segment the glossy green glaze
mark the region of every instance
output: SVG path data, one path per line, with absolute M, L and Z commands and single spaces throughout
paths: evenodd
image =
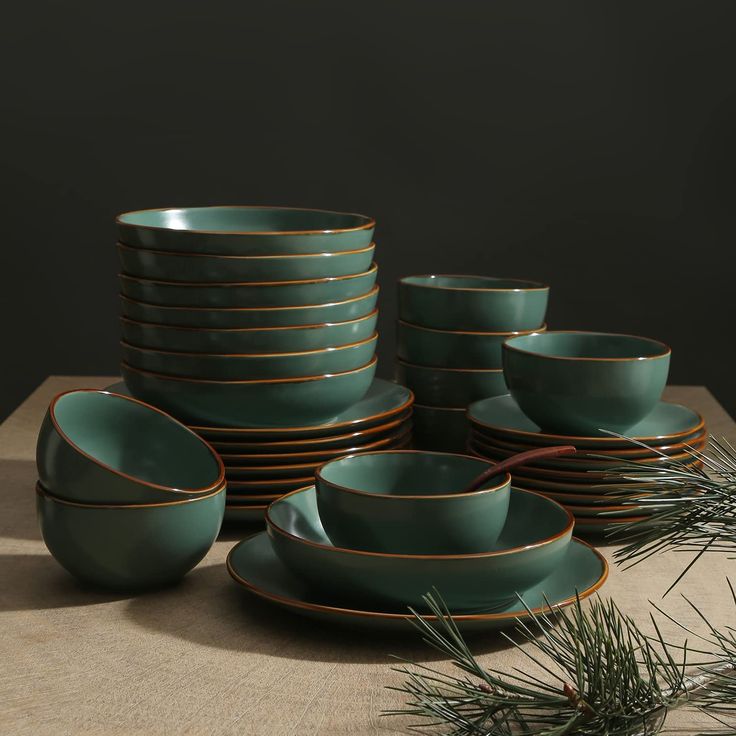
M 233 579 L 254 595 L 301 615 L 315 619 L 325 624 L 347 626 L 406 633 L 408 611 L 405 605 L 381 608 L 378 604 L 348 608 L 338 589 L 326 593 L 315 588 L 301 577 L 288 569 L 276 555 L 266 533 L 262 532 L 240 542 L 230 551 L 227 561 L 228 571 Z M 480 632 L 508 627 L 529 619 L 534 614 L 546 614 L 549 604 L 555 608 L 569 605 L 594 593 L 606 581 L 608 570 L 605 560 L 596 550 L 577 539 L 573 538 L 562 561 L 545 580 L 520 592 L 523 602 L 515 600 L 506 605 L 495 605 L 487 613 L 465 614 L 452 610 L 454 624 L 463 632 Z M 424 619 L 432 623 L 436 619 L 428 614 Z
M 355 344 L 304 352 L 241 355 L 167 352 L 133 347 L 125 343 L 121 343 L 124 361 L 135 368 L 171 376 L 219 380 L 277 379 L 339 373 L 354 370 L 368 364 L 375 354 L 377 338 L 374 332 L 373 337 Z
M 380 451 L 347 456 L 327 462 L 316 470 L 316 485 L 319 516 L 326 532 L 334 546 L 382 552 L 412 554 L 459 554 L 489 551 L 493 548 L 506 521 L 510 491 L 510 475 L 489 479 L 480 492 L 462 493 L 472 480 L 491 467 L 491 463 L 464 455 L 410 451 Z
M 500 332 L 537 329 L 544 321 L 550 287 L 532 281 L 463 275 L 417 275 L 403 278 L 398 282 L 399 310 L 400 319 L 413 324 L 437 329 Z
M 154 403 L 191 424 L 227 427 L 289 427 L 295 425 L 317 424 L 330 421 L 364 397 L 374 378 L 376 363 L 375 357 L 368 365 L 353 371 L 319 376 L 271 381 L 209 381 L 175 378 L 138 370 L 123 363 L 121 369 L 124 380 L 134 396 Z
M 473 403 L 468 409 L 468 417 L 472 424 L 485 434 L 496 435 L 537 445 L 573 444 L 578 447 L 607 448 L 631 447 L 630 440 L 607 436 L 591 437 L 545 433 L 531 420 L 524 413 L 510 394 L 486 399 Z M 628 430 L 627 436 L 638 441 L 654 445 L 682 441 L 701 432 L 705 422 L 697 412 L 684 406 L 660 401 L 648 416 Z
M 91 389 L 67 392 L 56 397 L 51 403 L 42 423 L 37 442 L 36 456 L 39 478 L 44 488 L 58 497 L 83 503 L 124 504 L 165 502 L 209 493 L 221 485 L 225 476 L 221 460 L 209 445 L 185 426 L 157 409 L 125 396 Z
M 464 408 L 440 408 L 415 404 L 413 409 L 414 447 L 418 449 L 451 452 L 465 452 L 468 438 L 469 426 Z
M 206 496 L 167 504 L 135 506 L 101 506 L 69 504 L 37 488 L 37 512 L 42 535 L 47 547 L 56 560 L 72 575 L 82 581 L 100 587 L 122 590 L 135 590 L 163 586 L 177 581 L 203 559 L 219 533 L 225 506 L 224 485 L 221 490 Z
M 365 295 L 374 288 L 377 274 L 377 268 L 374 263 L 371 268 L 363 273 L 347 276 L 300 281 L 256 282 L 208 284 L 149 280 L 118 274 L 123 295 L 131 299 L 156 305 L 194 307 L 238 308 L 245 307 L 294 307 L 342 301 Z
M 553 432 L 599 436 L 606 430 L 625 433 L 650 413 L 659 401 L 667 380 L 671 350 L 661 342 L 633 336 L 602 333 L 574 332 L 549 332 L 515 338 L 504 345 L 503 354 L 504 375 L 511 394 L 523 412 L 542 428 Z
M 362 273 L 371 265 L 374 249 L 373 245 L 359 250 L 340 253 L 322 253 L 301 255 L 249 256 L 223 255 L 211 255 L 158 251 L 129 247 L 118 243 L 117 248 L 122 272 L 128 275 L 149 279 L 177 282 L 217 283 L 234 282 L 267 282 L 292 280 L 318 279 Z
M 131 246 L 176 251 L 246 255 L 295 254 L 307 253 L 338 252 L 365 247 L 371 242 L 375 225 L 373 218 L 357 214 L 295 208 L 248 206 L 215 206 L 142 210 L 120 214 L 116 220 L 120 240 Z
M 427 608 L 421 596 L 436 587 L 451 610 L 471 612 L 485 609 L 495 602 L 510 601 L 516 593 L 543 580 L 563 561 L 571 539 L 573 519 L 561 506 L 541 496 L 512 489 L 507 521 L 494 551 L 476 555 L 400 555 L 342 549 L 332 545 L 320 522 L 315 488 L 311 487 L 294 492 L 271 504 L 267 512 L 267 526 L 276 554 L 291 571 L 328 593 L 341 592 L 346 598 L 403 607 L 409 605 L 422 609 Z
M 438 407 L 464 407 L 473 402 L 484 398 L 508 393 L 501 369 L 490 370 L 474 369 L 469 370 L 429 367 L 413 364 L 398 360 L 396 366 L 396 380 L 409 388 L 414 392 L 417 403 Z
M 158 350 L 221 354 L 284 353 L 298 352 L 343 346 L 369 339 L 375 331 L 378 313 L 376 309 L 371 314 L 351 321 L 318 325 L 271 328 L 240 328 L 218 329 L 193 328 L 144 323 L 121 318 L 121 331 L 124 341 L 133 346 Z
M 397 356 L 405 362 L 435 367 L 471 369 L 475 368 L 490 369 L 501 369 L 501 347 L 504 341 L 522 333 L 514 332 L 466 332 L 431 329 L 399 321 L 397 329 Z M 538 329 L 542 331 L 547 328 L 543 326 Z

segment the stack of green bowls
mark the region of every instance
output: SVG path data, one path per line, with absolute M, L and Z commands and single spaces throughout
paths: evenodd
M 396 376 L 398 381 L 412 390 L 416 398 L 414 413 L 414 445 L 420 449 L 455 451 L 465 451 L 468 434 L 467 406 L 474 401 L 506 393 L 501 358 L 501 346 L 508 338 L 546 330 L 544 322 L 550 288 L 537 282 L 478 276 L 456 275 L 414 275 L 399 280 L 399 311 Z

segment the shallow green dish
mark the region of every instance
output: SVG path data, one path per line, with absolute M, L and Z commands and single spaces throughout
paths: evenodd
M 519 592 L 543 580 L 564 560 L 571 539 L 573 520 L 571 515 L 555 502 L 535 494 L 512 490 L 507 521 L 494 551 L 469 555 L 402 555 L 343 549 L 332 545 L 320 522 L 315 488 L 297 490 L 270 505 L 266 515 L 267 528 L 276 553 L 290 570 L 329 594 L 341 593 L 346 598 L 403 607 L 409 605 L 426 610 L 422 595 L 436 587 L 451 610 L 471 612 L 486 609 L 495 602 L 508 602 Z
M 248 506 L 226 505 L 224 515 L 224 521 L 230 523 L 259 523 L 262 529 L 265 522 L 265 515 L 266 505 L 260 506 Z M 265 531 L 262 535 L 265 536 Z
M 453 331 L 433 329 L 399 321 L 397 331 L 397 355 L 401 360 L 430 367 L 498 369 L 502 366 L 501 347 L 505 340 L 527 333 L 515 332 L 485 332 Z M 543 324 L 537 331 L 542 332 L 547 328 Z
M 339 414 L 358 402 L 364 397 L 374 378 L 377 360 L 373 358 L 366 366 L 348 372 L 300 378 L 241 381 L 212 381 L 173 377 L 138 370 L 123 363 L 121 369 L 124 379 L 132 394 L 157 405 L 188 422 L 197 425 L 214 425 L 222 427 L 289 427 L 296 423 L 303 425 L 333 421 Z
M 225 486 L 213 493 L 195 498 L 161 504 L 115 506 L 105 505 L 82 505 L 55 498 L 38 485 L 37 490 L 37 514 L 44 542 L 55 559 L 78 580 L 100 587 L 122 590 L 135 590 L 163 586 L 177 581 L 204 558 L 219 533 L 225 506 Z
M 659 341 L 634 336 L 604 333 L 561 331 L 516 337 L 505 344 L 503 350 L 504 375 L 511 394 L 523 412 L 542 428 L 557 433 L 601 435 L 603 430 L 626 433 L 653 410 L 659 401 L 667 381 L 671 350 Z
M 253 480 L 232 480 L 228 479 L 228 497 L 234 496 L 260 494 L 284 494 L 313 484 L 314 480 L 313 475 L 305 475 L 304 477 L 284 478 Z
M 409 387 L 413 392 L 418 403 L 437 407 L 462 407 L 480 399 L 508 393 L 501 368 L 489 370 L 427 367 L 398 360 L 396 366 L 396 378 L 398 382 Z
M 394 450 L 363 453 L 331 460 L 318 467 L 315 474 L 318 510 L 323 527 L 331 542 L 337 547 L 403 554 L 463 554 L 489 551 L 493 548 L 506 521 L 509 502 L 511 476 L 507 474 L 489 479 L 480 490 L 472 493 L 462 492 L 477 476 L 492 467 L 492 463 L 464 455 L 444 453 Z
M 226 467 L 227 481 L 258 481 L 283 480 L 287 483 L 294 479 L 308 479 L 301 486 L 313 483 L 314 472 L 321 463 L 317 461 L 303 463 L 290 463 L 274 465 L 230 465 Z
M 119 504 L 160 503 L 209 494 L 223 484 L 224 467 L 217 453 L 199 436 L 159 409 L 126 396 L 92 389 L 64 392 L 52 400 L 42 423 L 37 442 L 36 459 L 40 482 L 46 490 L 63 499 L 84 503 Z
M 132 346 L 157 350 L 215 354 L 290 353 L 337 347 L 360 342 L 369 338 L 374 334 L 378 313 L 375 309 L 371 314 L 346 322 L 290 327 L 266 328 L 235 328 L 223 329 L 171 326 L 139 322 L 120 317 L 122 339 Z
M 320 253 L 297 255 L 274 255 L 252 256 L 206 254 L 151 250 L 126 246 L 118 242 L 117 247 L 122 273 L 148 279 L 181 282 L 217 283 L 226 282 L 267 282 L 291 280 L 319 279 L 361 273 L 371 265 L 375 245 L 358 250 L 335 253 Z
M 414 440 L 415 449 L 451 452 L 465 452 L 469 433 L 469 427 L 465 408 L 458 408 L 436 407 L 414 404 L 413 412 Z
M 171 376 L 219 380 L 278 379 L 341 373 L 357 369 L 368 364 L 374 356 L 377 342 L 376 333 L 370 338 L 354 344 L 303 352 L 260 354 L 218 354 L 171 352 L 137 348 L 121 342 L 123 360 L 129 365 L 138 369 Z
M 533 330 L 543 324 L 548 301 L 549 287 L 538 282 L 468 275 L 438 275 L 410 275 L 399 280 L 399 315 L 402 320 L 417 325 L 446 330 L 463 330 L 505 332 L 519 330 Z
M 246 307 L 294 307 L 342 301 L 365 295 L 374 288 L 377 274 L 377 268 L 374 263 L 369 270 L 355 275 L 298 281 L 257 282 L 206 284 L 141 279 L 119 274 L 122 294 L 131 299 L 156 305 L 172 306 L 233 308 Z
M 345 251 L 366 246 L 371 242 L 375 226 L 373 218 L 358 214 L 298 208 L 250 206 L 213 206 L 198 207 L 150 209 L 123 213 L 116 218 L 120 241 L 132 246 L 177 251 L 249 255 L 292 254 Z

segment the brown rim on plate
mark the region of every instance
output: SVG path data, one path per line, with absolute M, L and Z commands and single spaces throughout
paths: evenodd
M 549 286 L 539 282 L 521 279 L 500 277 L 491 277 L 474 274 L 447 274 L 433 273 L 431 274 L 414 274 L 403 277 L 399 279 L 399 284 L 407 284 L 414 287 L 453 291 L 494 292 L 512 292 L 533 291 L 550 290 Z M 525 287 L 501 288 L 465 287 L 454 287 L 414 283 L 409 283 L 407 279 L 429 279 L 438 277 L 443 278 L 467 278 L 494 281 L 503 281 L 533 285 Z
M 581 524 L 589 524 L 602 526 L 605 525 L 620 525 L 641 522 L 651 521 L 651 516 L 636 516 L 621 518 L 611 516 L 611 517 L 603 519 L 592 517 L 581 517 L 575 520 Z
M 292 608 L 298 608 L 320 612 L 348 615 L 366 618 L 397 620 L 406 620 L 412 618 L 411 614 L 365 611 L 321 604 L 317 604 L 299 601 L 264 591 L 239 576 L 232 566 L 231 557 L 235 549 L 247 539 L 232 548 L 227 556 L 226 565 L 229 574 L 235 581 L 262 598 L 287 605 Z M 593 585 L 551 606 L 552 609 L 566 607 L 595 593 L 606 581 L 609 571 L 608 562 L 594 546 L 574 537 L 570 540 L 589 548 L 595 554 L 602 566 L 601 576 Z M 516 611 L 504 613 L 468 614 L 452 614 L 453 619 L 458 622 L 481 621 L 510 620 L 530 614 L 537 615 L 545 613 L 550 607 L 546 605 L 531 609 L 522 608 Z M 422 619 L 428 621 L 437 620 L 436 616 L 429 614 L 421 614 Z
M 59 393 L 51 400 L 48 410 L 52 424 L 56 432 L 78 453 L 94 464 L 122 478 L 150 488 L 176 493 L 192 495 L 199 495 L 219 487 L 223 483 L 225 476 L 224 464 L 215 450 L 205 439 L 170 415 L 158 408 L 138 399 L 102 389 L 89 389 L 73 389 Z M 187 432 L 203 444 L 215 461 L 219 469 L 217 480 L 210 484 L 201 488 L 189 489 L 180 489 L 150 482 L 123 472 L 110 466 L 81 449 L 60 427 L 55 414 L 55 409 L 58 402 L 63 397 L 75 393 L 95 393 L 111 396 L 140 405 L 164 417 Z
M 471 335 L 484 336 L 505 336 L 509 337 L 524 336 L 540 332 L 546 332 L 547 327 L 546 322 L 534 329 L 528 330 L 505 332 L 490 332 L 478 331 L 456 330 L 444 330 L 425 327 L 399 319 L 397 322 L 402 325 L 406 325 L 415 330 L 419 330 L 434 333 Z
M 401 365 L 435 372 L 462 373 L 494 373 L 503 374 L 503 368 L 493 369 L 471 368 L 455 368 L 432 366 L 428 366 L 416 363 L 411 363 L 396 356 L 396 362 Z
M 313 476 L 302 476 L 292 478 L 286 477 L 273 479 L 259 480 L 228 480 L 227 485 L 229 489 L 242 488 L 252 488 L 261 486 L 287 486 L 292 487 L 299 484 L 297 488 L 293 488 L 292 492 L 311 486 L 314 480 Z
M 433 411 L 444 411 L 463 412 L 467 412 L 467 407 L 453 407 L 437 406 L 414 403 L 414 407 L 421 409 L 425 409 Z

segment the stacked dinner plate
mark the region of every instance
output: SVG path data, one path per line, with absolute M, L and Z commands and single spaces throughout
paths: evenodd
M 671 459 L 690 465 L 697 464 L 686 449 L 703 450 L 707 441 L 707 431 L 702 417 L 696 412 L 682 405 L 660 401 L 649 415 L 627 431 L 627 436 L 649 446 L 644 447 L 615 436 L 584 437 L 545 433 L 523 413 L 511 395 L 504 395 L 476 402 L 469 407 L 468 416 L 471 426 L 468 449 L 479 456 L 496 461 L 532 448 L 555 445 L 574 445 L 578 451 L 574 456 L 549 459 L 529 464 L 512 474 L 514 486 L 522 489 L 536 491 L 564 505 L 576 518 L 575 533 L 601 533 L 636 520 L 645 520 L 651 505 L 639 506 L 629 501 L 624 505 L 619 498 L 624 491 L 630 499 L 633 492 L 652 500 L 647 488 L 622 480 L 612 469 L 621 467 L 622 461 L 636 461 L 655 467 Z

